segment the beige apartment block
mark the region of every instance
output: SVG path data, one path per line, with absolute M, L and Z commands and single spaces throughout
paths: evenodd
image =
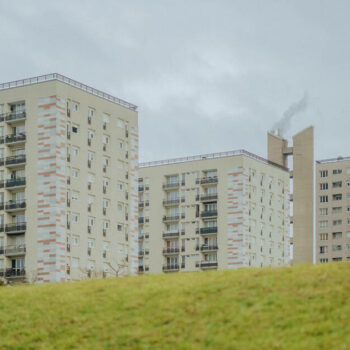
M 350 157 L 338 158 L 316 161 L 316 257 L 316 262 L 324 263 L 334 261 L 350 260 Z
M 289 263 L 289 173 L 287 169 L 243 150 L 219 153 L 140 164 L 138 189 L 139 193 L 139 244 L 138 249 L 140 273 L 148 272 L 153 273 L 181 271 L 197 271 L 209 269 L 233 269 L 241 267 L 281 266 Z
M 0 278 L 11 282 L 24 281 L 31 283 L 55 282 L 136 273 L 138 268 L 137 215 L 138 118 L 136 106 L 58 74 L 48 75 L 0 84 Z
M 292 213 L 291 220 L 293 236 L 292 238 L 293 248 L 293 263 L 313 263 L 314 253 L 313 255 L 314 231 L 314 128 L 311 126 L 293 136 L 293 146 L 288 146 L 288 141 L 281 136 L 278 129 L 276 133 L 268 132 L 268 159 L 284 167 L 288 167 L 288 157 L 292 156 L 292 170 L 290 170 L 290 177 L 293 183 L 292 187 L 293 191 L 289 197 L 292 203 Z

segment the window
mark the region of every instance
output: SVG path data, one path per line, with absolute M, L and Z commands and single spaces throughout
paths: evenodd
M 123 225 L 122 224 L 118 224 L 117 226 L 117 230 L 120 231 L 124 230 L 123 229 Z
M 333 260 L 331 261 L 342 261 L 342 258 L 340 257 L 336 257 L 331 259 Z
M 117 142 L 119 149 L 123 149 L 124 148 L 124 144 L 123 141 L 119 140 L 118 139 L 118 144 Z
M 350 238 L 350 234 L 349 230 L 346 234 L 346 237 L 349 238 Z
M 103 135 L 103 144 L 106 145 L 108 144 L 109 140 L 109 136 L 105 135 Z
M 72 246 L 78 246 L 79 244 L 79 238 L 74 236 L 73 236 L 71 240 L 72 244 Z
M 321 170 L 320 173 L 320 177 L 328 177 L 328 170 Z
M 94 159 L 94 153 L 89 151 L 88 154 L 88 160 L 91 161 Z
M 120 182 L 118 182 L 117 186 L 118 190 L 123 190 L 123 184 Z
M 79 174 L 79 170 L 77 169 L 72 168 L 72 178 L 78 178 Z
M 94 218 L 92 217 L 88 217 L 88 226 L 94 226 Z
M 79 154 L 79 148 L 74 146 L 72 146 L 72 155 L 74 156 L 78 156 Z
M 320 246 L 320 254 L 324 254 L 328 252 L 328 246 Z
M 327 190 L 328 188 L 328 183 L 320 183 L 320 190 Z
M 341 188 L 342 186 L 342 181 L 336 181 L 338 182 L 333 182 L 332 186 L 334 187 L 332 188 Z
M 123 211 L 123 204 L 122 203 L 118 203 L 117 207 L 118 209 L 118 211 Z
M 78 111 L 79 105 L 77 102 L 72 102 L 72 107 L 73 111 Z
M 332 196 L 333 200 L 342 200 L 342 194 L 335 194 Z
M 78 200 L 79 198 L 79 193 L 77 192 L 72 192 L 72 200 Z
M 333 232 L 332 234 L 332 238 L 335 239 L 341 239 L 342 237 L 342 232 Z
M 320 261 L 320 263 L 327 263 L 328 262 L 328 258 L 321 258 Z
M 342 172 L 342 169 L 333 169 L 333 173 L 334 175 L 339 174 L 343 173 Z
M 105 199 L 103 201 L 103 208 L 108 208 L 109 206 L 109 200 Z
M 343 225 L 342 224 L 342 220 L 340 219 L 336 220 L 333 220 L 333 226 Z
M 104 123 L 108 124 L 110 120 L 109 115 L 108 115 L 104 113 L 103 116 L 103 123 Z
M 95 112 L 94 109 L 90 108 L 88 108 L 88 115 L 89 117 L 93 117 Z
M 71 218 L 72 218 L 72 222 L 77 223 L 79 220 L 79 215 L 75 213 L 72 213 Z
M 107 242 L 103 242 L 103 249 L 104 251 L 108 251 L 109 249 L 109 243 Z
M 333 207 L 332 210 L 333 215 L 334 214 L 338 214 L 342 212 L 342 207 Z
M 327 216 L 328 214 L 328 208 L 320 208 L 319 213 L 320 211 L 320 216 Z
M 320 235 L 320 239 L 321 241 L 328 240 L 328 233 L 321 233 Z
M 328 202 L 328 196 L 320 196 L 320 202 L 323 203 Z
M 78 125 L 72 125 L 72 132 L 74 133 L 78 133 Z
M 94 132 L 92 130 L 88 130 L 88 138 L 89 140 L 93 139 L 94 135 Z
M 88 173 L 88 181 L 89 183 L 93 183 L 95 179 L 94 175 L 90 173 Z
M 117 122 L 117 126 L 120 128 L 124 128 L 125 124 L 124 126 L 124 121 L 120 119 L 118 119 Z
M 319 227 L 322 228 L 327 228 L 328 226 L 328 221 L 320 221 L 319 223 Z
M 332 248 L 333 251 L 341 251 L 342 249 L 342 245 L 333 245 Z

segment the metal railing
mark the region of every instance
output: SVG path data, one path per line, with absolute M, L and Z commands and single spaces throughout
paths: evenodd
M 163 222 L 165 222 L 178 221 L 179 219 L 179 215 L 175 215 L 177 216 L 164 216 L 163 218 Z
M 213 217 L 217 216 L 217 210 L 211 210 L 209 211 L 202 211 L 201 213 L 201 217 Z
M 0 269 L 0 277 L 12 278 L 13 277 L 21 277 L 25 276 L 25 269 L 7 268 L 9 269 Z
M 218 262 L 216 261 L 203 261 L 200 263 L 200 267 L 203 268 L 216 268 L 218 266 Z
M 218 199 L 218 195 L 216 194 L 206 194 L 204 195 L 196 196 L 196 200 L 205 201 L 214 201 Z
M 7 135 L 5 139 L 5 142 L 8 143 L 22 142 L 26 140 L 26 135 L 24 134 L 10 134 L 12 135 Z
M 14 223 L 6 224 L 5 228 L 5 232 L 8 233 L 21 232 L 26 230 L 26 223 L 24 222 L 22 223 Z
M 26 185 L 26 179 L 25 177 L 22 177 L 18 178 L 8 179 L 6 182 L 6 187 L 13 187 L 22 186 Z
M 12 245 L 5 247 L 5 255 L 8 256 L 20 255 L 24 255 L 26 251 L 26 246 L 24 245 L 16 246 Z
M 200 228 L 200 234 L 204 234 L 217 233 L 217 227 L 203 227 L 205 228 Z
M 5 113 L 0 115 L 0 121 L 9 121 L 25 119 L 26 117 L 26 112 L 24 111 L 22 112 L 13 112 Z
M 187 162 L 204 160 L 228 157 L 237 156 L 243 155 L 256 160 L 262 163 L 274 166 L 287 171 L 288 169 L 275 163 L 242 149 L 232 151 L 215 153 L 199 155 L 164 160 L 148 162 L 144 162 L 139 164 L 139 168 L 140 168 L 165 165 L 182 163 Z
M 163 249 L 163 254 L 167 255 L 168 254 L 178 254 L 179 252 L 179 248 L 165 248 L 167 249 Z
M 175 199 L 171 200 L 163 200 L 163 204 L 164 206 L 168 206 L 179 205 L 180 200 L 178 199 Z
M 203 244 L 201 247 L 201 251 L 213 251 L 218 250 L 218 246 L 216 245 L 209 245 Z
M 25 163 L 26 161 L 26 155 L 22 154 L 24 155 L 19 155 L 7 157 L 6 156 L 5 161 L 6 165 L 11 165 Z
M 163 270 L 164 272 L 169 271 L 178 271 L 179 269 L 179 264 L 173 264 L 171 265 L 165 265 L 163 266 Z
M 163 184 L 163 189 L 172 189 L 177 188 L 179 187 L 179 183 L 178 182 L 176 183 L 167 183 Z
M 9 89 L 31 85 L 37 84 L 50 81 L 57 80 L 61 82 L 86 92 L 114 103 L 135 111 L 137 110 L 137 106 L 126 101 L 115 97 L 96 89 L 59 74 L 55 73 L 45 75 L 4 83 L 0 84 L 0 91 Z
M 25 209 L 26 207 L 26 202 L 25 200 L 21 200 L 19 201 L 8 201 L 6 204 L 5 209 L 8 210 Z
M 163 233 L 162 237 L 165 238 L 179 237 L 179 231 L 170 231 L 168 232 L 163 232 Z

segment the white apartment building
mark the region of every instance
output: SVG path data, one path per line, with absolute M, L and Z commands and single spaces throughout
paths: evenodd
M 137 215 L 138 120 L 137 106 L 58 74 L 48 75 L 0 84 L 0 278 L 10 282 L 23 281 L 41 283 L 83 279 L 88 277 L 111 276 L 136 273 L 138 268 Z

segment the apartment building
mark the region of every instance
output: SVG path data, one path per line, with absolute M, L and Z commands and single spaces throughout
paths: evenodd
M 334 261 L 350 260 L 350 157 L 338 158 L 316 161 L 316 257 L 316 262 L 324 263 Z
M 138 268 L 137 213 L 138 119 L 137 106 L 58 74 L 50 74 L 8 83 L 0 84 L 0 278 L 13 282 L 26 280 L 31 283 L 57 282 L 103 276 L 111 276 L 136 273 Z
M 167 160 L 140 164 L 138 188 L 139 197 L 138 268 L 140 273 L 154 273 L 180 271 L 197 271 L 209 269 L 234 269 L 240 267 L 282 266 L 289 263 L 289 174 L 288 169 L 243 150 L 211 154 Z

